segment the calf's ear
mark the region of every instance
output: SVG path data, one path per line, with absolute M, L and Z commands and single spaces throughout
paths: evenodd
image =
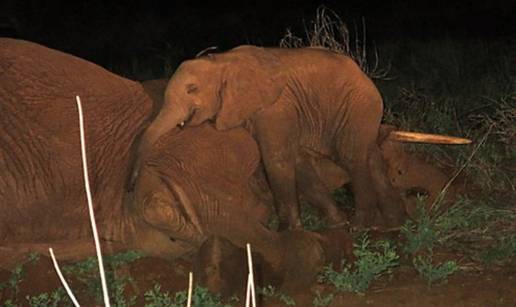
M 277 99 L 285 86 L 286 74 L 279 59 L 269 51 L 263 48 L 251 46 L 244 46 L 232 50 L 220 56 L 224 57 L 226 64 L 225 72 L 223 75 L 221 94 L 221 106 L 216 121 L 216 129 L 223 130 L 233 128 L 242 124 L 254 114 L 264 108 L 273 104 Z

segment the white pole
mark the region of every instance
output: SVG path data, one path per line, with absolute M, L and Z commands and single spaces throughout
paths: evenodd
M 56 259 L 52 248 L 49 248 L 50 255 L 55 269 L 61 282 L 65 289 L 72 302 L 76 307 L 80 307 L 79 303 L 78 302 L 68 284 L 63 276 Z
M 193 274 L 191 271 L 189 274 L 189 281 L 188 294 L 187 307 L 191 307 L 192 296 L 193 286 Z
M 256 307 L 256 303 L 255 288 L 254 281 L 253 266 L 252 261 L 251 248 L 249 243 L 247 243 L 246 246 L 247 250 L 248 266 L 249 271 L 246 295 L 246 307 L 250 307 L 250 303 L 252 302 L 252 307 Z
M 106 307 L 110 307 L 109 297 L 108 292 L 102 256 L 100 244 L 95 220 L 91 194 L 90 189 L 88 171 L 86 153 L 85 139 L 84 134 L 84 128 L 82 108 L 80 97 L 76 96 L 77 105 L 79 114 L 80 137 L 81 145 L 81 151 L 83 166 L 84 180 L 88 205 L 90 220 L 93 233 L 100 275 L 103 293 L 104 303 Z

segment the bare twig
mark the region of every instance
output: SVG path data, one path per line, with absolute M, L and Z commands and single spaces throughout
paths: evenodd
M 105 274 L 101 250 L 98 234 L 94 213 L 90 188 L 89 181 L 85 141 L 84 130 L 83 115 L 81 101 L 79 96 L 76 96 L 77 105 L 79 114 L 80 137 L 81 145 L 81 151 L 83 166 L 84 180 L 90 218 L 91 226 L 93 233 L 96 250 L 101 281 L 102 286 L 104 303 L 106 307 L 110 306 L 109 298 Z
M 444 196 L 451 185 L 455 180 L 469 164 L 475 155 L 481 147 L 486 141 L 493 127 L 493 125 L 491 125 L 488 130 L 484 136 L 474 149 L 468 158 L 463 164 L 459 170 L 453 175 L 443 188 L 432 204 L 431 203 L 430 210 L 431 210 L 437 205 L 444 199 Z
M 390 79 L 388 75 L 390 68 L 390 64 L 385 68 L 379 68 L 379 58 L 377 50 L 373 43 L 373 65 L 368 64 L 368 57 L 366 27 L 366 23 L 364 18 L 361 19 L 361 30 L 359 30 L 359 26 L 355 24 L 354 29 L 354 33 L 350 35 L 348 27 L 335 12 L 329 9 L 324 6 L 320 6 L 317 10 L 315 18 L 310 24 L 310 28 L 305 25 L 305 40 L 296 36 L 288 29 L 278 45 L 283 48 L 320 47 L 326 48 L 332 51 L 349 56 L 359 65 L 362 70 L 372 78 L 385 80 Z

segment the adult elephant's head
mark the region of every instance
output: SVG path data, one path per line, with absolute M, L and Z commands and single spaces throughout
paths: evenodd
M 159 114 L 146 131 L 141 141 L 140 154 L 145 154 L 161 135 L 178 126 L 196 126 L 206 121 L 214 121 L 217 129 L 224 130 L 239 126 L 261 109 L 273 103 L 282 91 L 285 83 L 285 75 L 278 58 L 264 48 L 249 46 L 242 46 L 221 54 L 212 54 L 183 62 L 176 71 L 170 80 L 165 92 L 163 106 Z

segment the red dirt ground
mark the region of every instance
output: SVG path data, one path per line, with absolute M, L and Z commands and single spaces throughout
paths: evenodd
M 330 306 L 482 306 L 516 306 L 516 267 L 494 267 L 479 271 L 474 270 L 457 272 L 450 277 L 447 283 L 435 284 L 429 287 L 413 268 L 407 265 L 402 265 L 394 270 L 393 276 L 385 276 L 373 283 L 369 290 L 363 295 L 345 293 L 336 295 Z M 156 284 L 160 284 L 163 290 L 172 293 L 185 290 L 188 282 L 187 276 L 191 266 L 187 261 L 170 262 L 162 259 L 144 257 L 132 263 L 120 266 L 115 273 L 120 276 L 130 276 L 135 281 L 126 285 L 125 292 L 128 296 L 138 295 L 136 306 L 144 306 L 143 294 Z M 17 301 L 26 303 L 25 296 L 38 294 L 51 291 L 60 285 L 49 258 L 42 256 L 36 263 L 26 263 L 24 276 L 19 286 Z M 309 289 L 299 289 L 289 294 L 296 302 L 296 306 L 313 306 L 313 302 L 316 292 L 326 295 L 336 291 L 333 287 L 316 283 Z M 86 289 L 84 284 L 69 276 L 70 282 L 78 297 L 79 302 L 84 306 L 94 306 L 95 302 L 80 289 Z M 285 306 L 285 304 L 275 299 L 266 299 L 261 302 L 261 306 Z M 12 297 L 14 293 L 8 289 L 0 293 L 0 303 Z M 0 283 L 9 280 L 10 272 L 0 270 Z

